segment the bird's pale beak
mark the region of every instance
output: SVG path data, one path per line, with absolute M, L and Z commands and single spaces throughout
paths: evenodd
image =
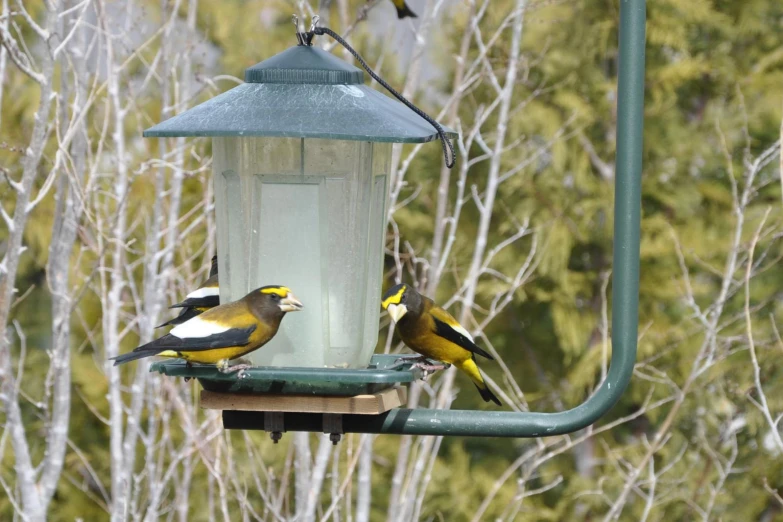
M 280 309 L 284 312 L 291 312 L 298 311 L 303 309 L 303 305 L 293 294 L 289 292 L 285 298 L 280 301 Z
M 406 305 L 402 304 L 390 304 L 387 308 L 388 313 L 394 322 L 397 323 L 401 318 L 405 316 L 408 311 Z

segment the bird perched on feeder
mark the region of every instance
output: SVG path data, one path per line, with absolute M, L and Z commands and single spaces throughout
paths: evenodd
M 406 0 L 391 0 L 395 7 L 397 12 L 398 19 L 402 19 L 408 17 L 415 18 L 418 16 L 414 12 L 410 10 L 405 1 Z
M 274 337 L 285 314 L 301 310 L 304 306 L 287 287 L 274 285 L 258 288 L 237 301 L 214 307 L 175 327 L 166 335 L 147 344 L 138 347 L 133 351 L 114 358 L 114 365 L 156 355 L 171 358 L 182 358 L 188 363 L 215 364 L 221 372 L 228 373 L 249 368 L 249 364 L 229 365 L 228 361 L 239 358 L 261 347 Z
M 187 295 L 184 301 L 173 305 L 169 308 L 182 308 L 180 314 L 176 317 L 156 327 L 157 328 L 179 325 L 211 308 L 219 305 L 219 295 L 218 272 L 217 255 L 212 258 L 209 277 L 201 286 Z
M 487 386 L 477 365 L 475 356 L 480 355 L 491 360 L 495 359 L 491 355 L 476 345 L 471 336 L 447 311 L 437 305 L 429 298 L 420 294 L 414 289 L 405 284 L 398 284 L 386 292 L 382 299 L 382 306 L 391 316 L 404 343 L 414 351 L 426 357 L 454 365 L 469 376 L 478 389 L 484 401 L 501 405 L 500 401 Z M 426 364 L 418 363 L 419 367 L 428 369 Z

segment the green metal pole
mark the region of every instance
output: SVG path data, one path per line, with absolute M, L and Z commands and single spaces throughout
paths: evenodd
M 464 410 L 394 409 L 382 415 L 343 415 L 344 432 L 400 434 L 517 437 L 530 437 L 561 434 L 577 431 L 595 422 L 617 402 L 628 385 L 633 372 L 637 350 L 641 185 L 645 51 L 646 0 L 620 0 L 620 19 L 617 146 L 615 190 L 612 331 L 613 348 L 610 369 L 605 380 L 593 396 L 576 408 L 559 413 L 526 413 Z M 263 415 L 256 412 L 224 411 L 225 429 L 263 429 Z M 288 413 L 284 417 L 285 431 L 323 431 L 323 415 Z

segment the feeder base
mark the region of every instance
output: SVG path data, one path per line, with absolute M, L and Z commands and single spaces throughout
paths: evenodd
M 421 356 L 406 356 L 387 354 L 374 354 L 367 368 L 360 369 L 338 368 L 329 368 L 251 367 L 235 373 L 223 373 L 213 365 L 189 364 L 179 359 L 161 361 L 153 363 L 150 367 L 150 371 L 170 376 L 198 379 L 205 390 L 218 393 L 258 395 L 297 395 L 353 397 L 359 395 L 372 395 L 399 385 L 409 383 L 426 377 L 427 373 L 414 363 L 421 362 Z M 427 360 L 427 364 L 434 364 L 438 361 Z
M 366 394 L 349 397 L 341 396 L 283 395 L 271 394 L 253 395 L 215 392 L 203 390 L 200 397 L 200 405 L 202 409 L 248 411 L 311 413 L 353 414 L 364 415 L 377 415 L 402 406 L 407 402 L 407 393 L 405 387 L 395 387 L 373 394 Z

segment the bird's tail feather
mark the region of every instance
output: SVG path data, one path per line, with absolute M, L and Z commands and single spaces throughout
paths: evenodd
M 158 349 L 140 350 L 137 349 L 131 352 L 125 353 L 113 358 L 114 362 L 114 366 L 120 365 L 131 361 L 136 360 L 147 357 L 156 355 L 163 350 Z
M 500 401 L 488 387 L 485 382 L 477 365 L 473 359 L 469 359 L 456 365 L 469 376 L 476 386 L 485 402 L 493 402 L 499 406 L 503 406 Z
M 483 388 L 476 383 L 476 386 L 480 393 L 482 398 L 486 402 L 494 402 L 497 406 L 502 406 L 501 401 L 497 397 L 485 384 Z
M 417 15 L 412 11 L 410 9 L 404 1 L 401 7 L 398 7 L 395 5 L 397 12 L 398 19 L 402 19 L 408 17 L 417 18 Z

